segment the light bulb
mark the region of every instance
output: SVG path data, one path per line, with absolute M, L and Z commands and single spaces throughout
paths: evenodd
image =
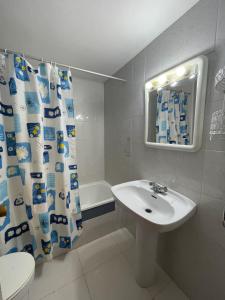
M 194 73 L 192 74 L 191 74 L 189 78 L 190 80 L 195 78 L 196 76 L 196 74 Z
M 151 90 L 153 86 L 151 82 L 150 81 L 145 84 L 146 89 Z
M 166 75 L 161 75 L 158 80 L 158 82 L 162 85 L 166 83 L 167 79 Z
M 171 83 L 171 87 L 175 87 L 178 83 L 176 80 L 175 82 Z
M 180 77 L 184 76 L 186 72 L 186 70 L 184 66 L 181 66 L 177 68 L 176 71 L 176 75 Z

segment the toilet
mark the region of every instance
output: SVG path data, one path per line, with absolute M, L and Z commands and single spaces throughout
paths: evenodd
M 28 299 L 28 293 L 29 287 L 32 282 L 34 277 L 35 267 L 35 262 L 33 257 L 28 253 L 22 252 L 14 253 L 0 257 L 0 300 L 9 300 L 13 299 L 18 300 L 24 300 Z

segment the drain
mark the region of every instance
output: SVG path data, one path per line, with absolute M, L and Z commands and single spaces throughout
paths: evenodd
M 151 213 L 152 211 L 152 210 L 148 208 L 144 210 L 148 213 Z

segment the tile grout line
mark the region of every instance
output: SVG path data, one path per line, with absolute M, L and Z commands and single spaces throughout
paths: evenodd
M 74 251 L 75 252 L 77 252 L 76 255 L 77 253 L 78 258 L 81 268 L 81 275 L 73 277 L 71 277 L 69 281 L 68 281 L 62 285 L 61 285 L 57 288 L 50 292 L 45 295 L 42 295 L 44 296 L 40 298 L 37 300 L 42 300 L 51 295 L 56 293 L 58 291 L 66 286 L 71 283 L 81 278 L 82 277 L 84 277 L 84 274 L 82 266 L 78 253 L 75 248 L 74 250 L 73 248 L 73 250 L 63 254 L 61 255 L 65 255 Z M 53 259 L 54 261 L 54 258 Z M 53 261 L 52 262 L 53 264 Z M 30 290 L 29 291 L 30 293 Z M 30 295 L 29 296 L 30 298 Z
M 90 300 L 94 300 L 93 299 L 88 283 L 87 278 L 87 274 L 97 270 L 98 268 L 107 263 L 111 261 L 117 256 L 121 255 L 120 250 L 114 238 L 112 237 L 113 242 L 114 246 L 116 246 L 117 249 L 118 247 L 118 253 L 114 253 L 116 254 L 111 256 L 108 260 L 101 263 L 93 269 L 89 271 L 85 272 L 83 268 L 83 264 L 82 264 L 80 256 L 78 251 L 77 250 L 79 260 L 81 264 L 82 268 L 83 275 L 88 291 L 90 298 Z
M 42 300 L 46 298 L 51 295 L 55 294 L 60 290 L 63 288 L 64 288 L 68 285 L 80 279 L 85 278 L 84 274 L 82 273 L 83 274 L 75 278 L 72 278 L 74 279 L 68 281 L 63 285 L 55 289 L 51 292 L 47 294 L 43 297 L 37 300 Z
M 133 273 L 134 270 L 133 270 L 127 257 L 125 253 L 125 251 L 129 249 L 129 247 L 126 248 L 128 249 L 124 249 L 122 250 L 120 246 L 119 248 L 119 244 L 118 242 L 114 236 L 112 236 L 113 243 L 116 247 L 118 249 L 118 253 L 117 253 L 111 257 L 107 260 L 101 263 L 93 269 L 89 271 L 85 272 L 87 273 L 84 272 L 84 276 L 88 289 L 91 298 L 92 300 L 92 298 L 88 284 L 87 279 L 87 274 L 97 270 L 99 268 L 103 265 L 108 263 L 112 261 L 117 256 L 122 258 L 126 263 L 132 273 Z M 174 283 L 176 286 L 176 284 L 171 278 L 170 281 L 165 283 L 165 285 L 158 290 L 156 294 L 152 297 L 152 296 L 148 288 L 145 289 L 151 298 L 151 300 L 155 300 L 160 294 L 168 288 L 169 284 Z M 79 260 L 80 258 L 79 254 L 78 252 Z M 164 269 L 163 272 L 165 272 Z
M 119 252 L 115 251 L 117 252 L 111 255 L 113 256 L 109 256 L 111 257 L 104 261 L 103 261 L 97 265 L 97 266 L 90 270 L 85 272 L 80 256 L 79 251 L 77 251 L 78 257 L 81 264 L 83 275 L 86 276 L 86 274 L 87 274 L 95 270 L 102 265 L 110 261 L 115 258 L 119 253 L 120 256 L 120 250 L 118 246 L 113 237 L 112 236 L 113 243 L 115 247 L 118 251 Z M 80 248 L 89 244 L 89 243 L 86 244 L 81 246 Z M 90 243 L 99 240 L 97 239 L 95 240 L 90 242 Z M 112 234 L 111 232 L 110 234 L 106 234 L 108 235 Z M 79 249 L 78 247 L 76 250 Z M 100 238 L 102 238 L 101 236 Z
M 171 278 L 170 277 L 170 281 L 166 282 L 164 287 L 161 287 L 156 294 L 152 297 L 150 292 L 147 287 L 146 290 L 148 294 L 149 294 L 152 299 L 150 300 L 155 300 L 157 296 L 159 296 L 169 285 L 170 284 L 173 282 Z M 119 246 L 119 250 L 121 255 L 125 260 L 129 266 L 131 271 L 131 272 L 135 272 L 134 271 L 131 265 L 130 264 L 129 260 L 126 255 L 125 252 L 130 247 L 126 247 L 128 248 L 126 249 L 121 250 Z M 169 275 L 159 266 L 162 270 L 162 271 L 166 273 L 167 277 Z M 135 241 L 135 238 L 134 239 Z M 115 242 L 115 239 L 114 240 Z
M 84 279 L 88 292 L 90 299 L 91 300 L 93 300 L 92 296 L 88 283 L 86 276 L 87 275 L 82 276 L 84 277 Z
M 50 292 L 44 296 L 40 298 L 38 298 L 38 300 L 42 300 L 48 297 L 49 296 L 54 294 L 55 292 L 56 291 L 51 291 L 53 292 Z M 29 297 L 30 299 L 30 294 Z
M 90 273 L 97 270 L 97 269 L 103 265 L 108 263 L 115 259 L 117 256 L 121 256 L 121 254 L 119 253 L 117 253 L 115 254 L 108 259 L 100 263 L 99 264 L 99 265 L 90 270 L 86 272 L 84 272 L 84 276 L 85 276 Z

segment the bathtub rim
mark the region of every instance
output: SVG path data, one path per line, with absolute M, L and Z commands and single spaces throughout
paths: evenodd
M 83 205 L 82 204 L 80 199 L 81 207 L 81 212 L 86 210 L 100 206 L 111 202 L 115 201 L 114 197 L 113 196 L 106 199 L 96 203 L 91 204 L 87 204 Z M 81 184 L 79 187 L 79 189 L 92 186 L 99 184 L 102 184 L 106 186 L 110 189 L 110 193 L 111 191 L 111 186 L 108 182 L 104 180 L 99 180 L 101 181 L 97 181 L 89 183 Z

